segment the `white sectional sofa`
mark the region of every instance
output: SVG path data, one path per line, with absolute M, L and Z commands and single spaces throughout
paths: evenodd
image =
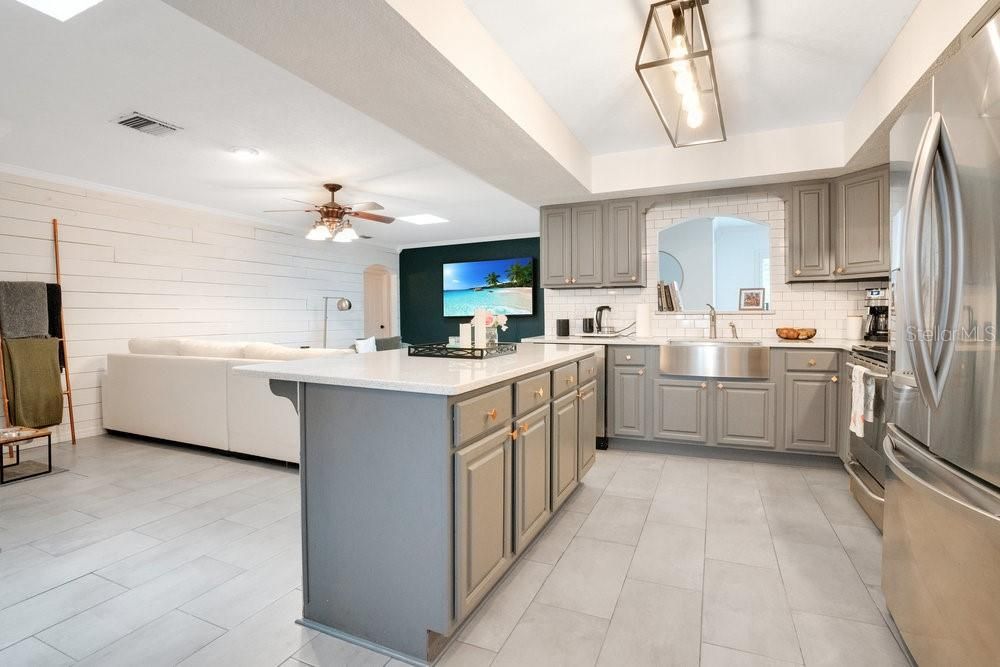
M 240 343 L 177 339 L 134 339 L 129 342 L 129 354 L 109 354 L 103 385 L 103 422 L 106 429 L 298 463 L 299 459 L 299 420 L 290 402 L 272 394 L 266 380 L 233 374 L 233 368 L 243 365 L 305 358 L 355 354 L 354 349 L 297 349 L 266 343 Z

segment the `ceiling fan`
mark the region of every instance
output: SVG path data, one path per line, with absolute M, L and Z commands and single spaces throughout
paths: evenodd
M 375 202 L 364 202 L 343 205 L 335 201 L 335 194 L 343 187 L 338 184 L 328 183 L 322 186 L 330 192 L 330 202 L 320 204 L 291 200 L 308 206 L 309 208 L 274 210 L 267 210 L 266 213 L 285 212 L 316 212 L 320 216 L 305 237 L 311 240 L 324 240 L 331 239 L 337 242 L 348 242 L 359 239 L 371 239 L 371 236 L 359 235 L 353 228 L 350 218 L 356 218 L 386 224 L 392 223 L 394 218 L 367 212 L 374 210 L 383 210 L 382 206 Z

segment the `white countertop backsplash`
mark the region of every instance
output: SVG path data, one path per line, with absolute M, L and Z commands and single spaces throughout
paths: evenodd
M 766 312 L 720 312 L 718 316 L 718 333 L 725 338 L 730 338 L 728 323 L 733 320 L 742 339 L 776 339 L 775 329 L 779 327 L 812 327 L 817 329 L 817 340 L 843 339 L 847 332 L 847 316 L 864 314 L 864 289 L 872 287 L 886 287 L 885 280 L 805 283 L 785 284 L 786 241 L 785 236 L 785 206 L 781 198 L 763 190 L 746 194 L 699 197 L 687 195 L 664 195 L 666 201 L 649 210 L 646 216 L 646 288 L 544 289 L 545 335 L 554 336 L 556 319 L 570 319 L 571 334 L 581 332 L 581 318 L 593 317 L 597 306 L 610 305 L 613 311 L 605 316 L 607 323 L 620 328 L 634 321 L 637 303 L 648 303 L 652 310 L 652 332 L 655 338 L 701 338 L 709 336 L 708 313 L 655 313 L 658 269 L 657 235 L 662 229 L 687 218 L 734 215 L 771 224 L 771 285 L 765 297 L 770 309 Z
M 619 346 L 659 346 L 673 341 L 680 342 L 714 342 L 703 338 L 683 337 L 652 337 L 640 338 L 632 336 L 623 336 L 614 338 L 575 336 L 563 337 L 546 335 L 522 339 L 522 343 Z M 741 338 L 741 342 L 754 342 L 766 347 L 815 349 L 834 349 L 850 351 L 854 345 L 862 344 L 861 340 L 838 338 L 816 338 L 806 341 L 787 340 L 772 336 L 757 338 Z M 730 336 L 717 338 L 717 342 L 734 342 Z

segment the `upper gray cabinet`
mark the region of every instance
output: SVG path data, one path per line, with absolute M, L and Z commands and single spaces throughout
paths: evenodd
M 789 278 L 804 279 L 829 278 L 830 274 L 831 252 L 830 247 L 831 237 L 830 226 L 829 183 L 792 186 L 791 210 L 787 232 Z
M 640 220 L 637 200 L 616 200 L 542 208 L 540 225 L 541 247 L 541 286 L 549 288 L 597 287 L 602 286 L 645 286 L 644 241 L 644 225 Z
M 643 284 L 645 280 L 644 243 L 645 231 L 639 220 L 638 202 L 634 200 L 629 201 L 612 201 L 607 204 L 604 229 L 605 233 L 604 247 L 605 253 L 605 282 L 609 285 L 629 286 Z
M 835 263 L 834 272 L 837 277 L 862 277 L 887 275 L 889 271 L 889 261 L 888 170 L 880 168 L 844 177 L 835 181 L 835 200 L 833 209 L 835 214 L 834 236 L 835 246 Z
M 792 186 L 789 216 L 787 222 L 787 282 L 833 280 L 888 277 L 889 270 L 888 167 L 879 167 L 839 178 L 833 181 Z
M 562 287 L 570 285 L 572 274 L 571 208 L 567 207 L 559 208 L 543 209 L 541 215 L 540 242 L 541 266 L 541 286 L 546 287 Z
M 574 206 L 571 210 L 571 260 L 572 274 L 570 280 L 571 285 L 592 287 L 601 285 L 603 277 L 603 206 L 599 203 L 588 205 Z

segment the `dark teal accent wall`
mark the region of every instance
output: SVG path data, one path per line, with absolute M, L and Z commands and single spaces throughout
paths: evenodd
M 539 254 L 539 238 L 530 238 L 401 250 L 399 262 L 400 298 L 400 324 L 402 340 L 409 343 L 445 342 L 451 336 L 457 336 L 459 322 L 467 322 L 470 318 L 446 318 L 442 316 L 443 306 L 442 266 L 446 263 L 523 257 L 533 257 L 535 276 L 534 297 L 534 316 L 509 317 L 507 332 L 500 332 L 500 341 L 519 341 L 523 338 L 544 334 L 544 319 L 542 289 L 538 286 Z

